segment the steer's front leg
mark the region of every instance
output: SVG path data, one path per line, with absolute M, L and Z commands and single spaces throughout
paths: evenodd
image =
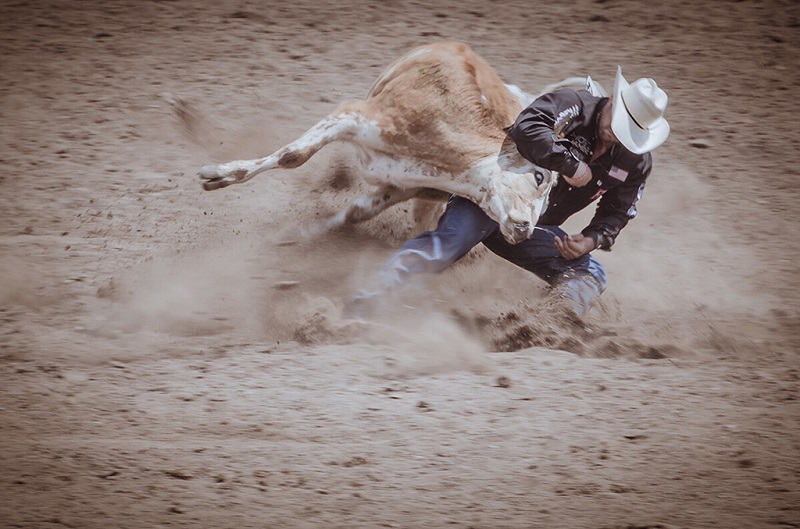
M 342 103 L 334 112 L 307 131 L 301 137 L 270 155 L 264 158 L 253 160 L 239 160 L 217 165 L 208 165 L 201 168 L 199 175 L 204 180 L 203 185 L 204 190 L 213 190 L 248 181 L 262 172 L 277 168 L 291 169 L 302 165 L 324 146 L 333 141 L 351 139 L 369 128 L 371 123 L 361 112 L 361 102 L 353 101 Z

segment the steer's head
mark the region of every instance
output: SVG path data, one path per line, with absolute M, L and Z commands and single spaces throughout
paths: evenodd
M 528 165 L 526 172 L 516 168 L 502 171 L 499 177 L 493 179 L 490 199 L 486 205 L 494 218 L 498 221 L 503 236 L 510 244 L 515 244 L 527 239 L 533 234 L 534 228 L 546 207 L 549 193 L 555 181 L 555 173 L 543 168 Z

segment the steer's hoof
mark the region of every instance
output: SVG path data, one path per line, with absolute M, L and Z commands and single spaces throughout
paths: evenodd
M 232 182 L 219 178 L 215 179 L 209 180 L 203 182 L 202 185 L 203 189 L 207 191 L 211 191 L 225 187 L 232 184 Z
M 233 182 L 228 178 L 220 173 L 219 166 L 213 165 L 205 165 L 199 171 L 199 177 L 205 181 L 202 184 L 204 190 L 210 191 L 222 188 L 232 184 Z

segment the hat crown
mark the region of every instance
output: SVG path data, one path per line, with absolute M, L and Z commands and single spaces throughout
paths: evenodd
M 643 129 L 648 129 L 662 118 L 667 106 L 668 98 L 665 92 L 659 88 L 654 80 L 649 78 L 641 78 L 622 89 L 620 95 L 627 111 L 630 116 L 639 127 Z

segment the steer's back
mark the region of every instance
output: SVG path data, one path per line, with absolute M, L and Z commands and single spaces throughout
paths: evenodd
M 366 101 L 371 114 L 379 123 L 383 140 L 389 145 L 394 153 L 413 157 L 451 173 L 458 173 L 479 159 L 498 152 L 506 135 L 502 129 L 512 124 L 523 107 L 490 66 L 463 43 L 441 42 L 415 48 L 390 65 L 372 86 Z

